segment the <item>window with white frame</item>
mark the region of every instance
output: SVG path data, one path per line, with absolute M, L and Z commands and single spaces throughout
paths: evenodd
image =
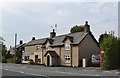
M 70 50 L 70 44 L 65 44 L 65 50 Z
M 65 63 L 70 63 L 70 55 L 65 55 Z

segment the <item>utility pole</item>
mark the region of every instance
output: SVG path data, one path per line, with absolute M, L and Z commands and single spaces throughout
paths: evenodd
M 15 57 L 16 55 L 16 49 L 17 37 L 17 33 L 15 33 Z
M 55 24 L 55 30 L 57 33 L 57 24 Z

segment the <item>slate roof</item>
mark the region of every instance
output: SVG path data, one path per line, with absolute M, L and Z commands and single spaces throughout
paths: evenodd
M 47 51 L 44 56 L 45 58 L 48 53 L 49 53 L 51 57 L 58 57 L 58 54 L 54 51 Z
M 26 43 L 22 44 L 20 44 L 16 45 L 16 47 L 16 48 L 18 48 L 23 47 Z M 10 50 L 14 49 L 15 47 L 15 46 L 11 47 Z
M 59 35 L 61 36 L 56 36 L 54 39 L 53 44 L 50 46 L 56 46 L 63 45 L 63 41 L 66 36 L 67 35 Z
M 40 44 L 44 44 L 46 42 L 47 38 L 41 38 L 43 39 L 32 40 L 25 44 L 27 45 L 24 46 L 28 46 Z
M 76 32 L 78 33 L 69 34 L 70 37 L 71 35 L 74 39 L 73 38 L 73 43 L 71 44 L 79 44 L 85 37 L 89 32 L 85 33 L 86 32 Z
M 41 45 L 45 44 L 47 40 L 51 43 L 51 47 L 60 46 L 64 45 L 64 43 L 63 43 L 65 39 L 65 38 L 69 38 L 71 42 L 71 44 L 79 44 L 89 33 L 98 45 L 99 46 L 98 42 L 96 40 L 92 34 L 91 32 L 85 32 L 87 33 L 83 32 L 75 32 L 77 33 L 66 34 L 57 36 L 51 39 L 49 38 L 45 38 L 34 40 L 31 41 L 26 44 L 25 46 L 34 45 L 41 44 Z
M 26 43 L 22 44 L 20 44 L 16 45 L 16 49 L 18 49 L 24 47 Z M 10 48 L 9 47 L 9 51 L 15 50 L 15 46 L 14 46 Z
M 80 42 L 88 33 L 80 32 L 78 32 L 76 33 L 69 34 L 58 36 L 55 37 L 52 45 L 50 46 L 56 46 L 63 45 L 63 42 L 66 36 L 67 38 L 67 35 L 69 39 L 73 39 L 71 41 L 73 42 L 70 44 L 79 44 Z
M 17 48 L 21 47 L 25 45 L 25 42 L 24 44 L 20 44 L 16 45 L 16 49 Z

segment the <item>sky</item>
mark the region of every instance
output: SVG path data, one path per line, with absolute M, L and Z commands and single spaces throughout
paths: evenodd
M 57 35 L 60 35 L 70 33 L 70 28 L 74 26 L 75 25 L 84 25 L 86 20 L 87 22 L 88 20 L 90 27 L 91 31 L 97 40 L 98 40 L 100 35 L 104 33 L 105 31 L 109 32 L 110 31 L 115 31 L 115 34 L 117 37 L 118 33 L 118 2 L 94 2 L 96 1 L 90 2 L 74 2 L 70 1 L 66 2 L 32 2 L 28 1 L 24 2 L 16 2 L 12 1 L 14 2 L 4 2 L 1 6 L 3 7 L 0 7 L 0 17 L 3 17 L 1 18 L 0 19 L 0 32 L 2 36 L 5 40 L 5 43 L 9 49 L 9 46 L 13 46 L 14 44 L 14 36 L 16 32 L 17 34 L 17 44 L 21 40 L 26 43 L 31 40 L 33 36 L 37 38 L 36 39 L 47 37 L 49 37 L 49 34 L 52 30 L 51 26 L 55 27 L 55 24 L 57 24 L 57 28 L 56 31 Z

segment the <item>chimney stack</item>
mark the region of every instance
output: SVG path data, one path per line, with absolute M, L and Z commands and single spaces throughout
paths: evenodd
M 86 32 L 90 32 L 90 25 L 88 25 L 88 21 L 86 21 L 84 26 L 84 30 L 85 34 Z
M 20 40 L 19 44 L 23 44 L 23 42 L 24 41 Z
M 35 37 L 32 37 L 32 40 L 35 40 Z
M 54 38 L 56 35 L 55 29 L 53 29 L 53 32 L 50 32 L 50 38 Z
M 9 47 L 12 48 L 12 46 Z

